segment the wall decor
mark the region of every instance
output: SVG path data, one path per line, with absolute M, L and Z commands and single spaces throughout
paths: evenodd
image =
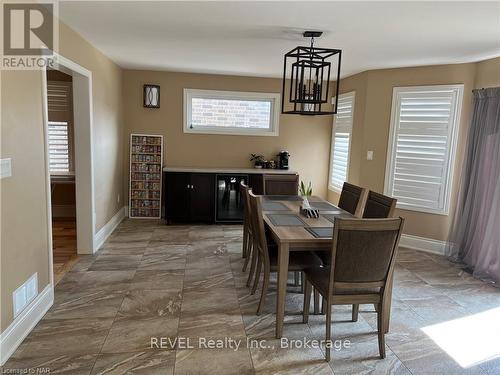
M 158 85 L 146 84 L 144 85 L 143 96 L 143 106 L 147 108 L 160 108 L 160 86 Z

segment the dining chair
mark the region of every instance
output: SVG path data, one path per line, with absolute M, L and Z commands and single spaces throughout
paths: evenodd
M 269 246 L 268 240 L 266 235 L 262 211 L 261 197 L 255 195 L 251 192 L 249 192 L 250 209 L 253 228 L 252 232 L 254 237 L 253 243 L 254 249 L 257 249 L 257 265 L 254 282 L 251 293 L 255 293 L 259 282 L 262 269 L 264 273 L 261 295 L 257 311 L 257 316 L 261 313 L 264 305 L 269 285 L 270 273 L 278 271 L 278 254 L 276 246 Z M 322 263 L 318 256 L 311 251 L 291 251 L 289 255 L 289 263 L 288 268 L 290 272 L 302 272 L 305 268 L 312 267 L 320 267 Z
M 326 299 L 326 344 L 331 342 L 332 305 L 369 304 L 377 304 L 377 327 L 380 358 L 385 358 L 385 314 L 390 314 L 390 300 L 394 267 L 398 249 L 398 245 L 404 223 L 404 218 L 392 218 L 388 219 L 338 219 L 335 223 L 331 251 L 331 264 L 327 266 L 310 268 L 304 270 L 305 279 L 303 317 L 303 322 L 307 324 L 309 315 L 311 290 L 313 286 Z M 330 361 L 331 345 L 326 345 L 326 361 Z
M 389 218 L 393 216 L 396 207 L 397 199 L 380 194 L 370 190 L 368 194 L 362 218 Z
M 252 238 L 249 226 L 250 222 L 249 217 L 249 208 L 247 203 L 247 199 L 246 197 L 250 188 L 242 180 L 240 183 L 240 192 L 243 202 L 244 215 L 243 216 L 243 237 L 242 252 L 242 256 L 245 260 L 242 271 L 245 272 L 250 258 L 250 250 Z
M 250 204 L 249 193 L 253 190 L 248 186 L 242 182 L 240 184 L 241 194 L 243 198 L 244 206 L 244 216 L 243 239 L 243 251 L 245 254 L 245 259 L 242 272 L 245 272 L 250 264 L 249 272 L 246 283 L 246 287 L 250 287 L 254 276 L 257 262 L 258 254 L 254 244 L 254 242 L 252 212 L 252 208 Z
M 338 207 L 350 213 L 356 217 L 361 218 L 367 197 L 368 191 L 367 189 L 344 181 L 338 204 Z M 317 255 L 321 258 L 324 263 L 329 263 L 329 257 L 330 255 L 329 250 L 321 250 L 317 251 Z M 319 293 L 315 290 L 313 291 L 314 301 L 314 313 L 317 314 L 319 310 Z M 325 301 L 322 301 L 321 313 L 325 314 Z
M 344 182 L 340 196 L 339 200 L 338 207 L 350 213 L 356 217 L 361 218 L 367 197 L 367 189 L 351 184 L 347 182 Z
M 298 195 L 298 185 L 299 175 L 267 174 L 263 174 L 263 179 L 264 195 Z

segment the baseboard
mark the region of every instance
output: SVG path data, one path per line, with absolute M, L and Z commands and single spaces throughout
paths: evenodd
M 447 244 L 447 242 L 416 236 L 411 235 L 403 234 L 400 240 L 400 246 L 431 253 L 441 255 L 445 255 L 445 251 Z
M 123 207 L 99 230 L 95 236 L 94 241 L 94 253 L 99 250 L 99 249 L 116 228 L 126 216 L 127 210 L 126 212 L 126 207 Z
M 76 209 L 75 205 L 52 205 L 52 216 L 58 218 L 69 218 L 67 217 L 75 218 L 76 216 Z
M 4 365 L 5 363 L 35 326 L 41 319 L 52 305 L 54 300 L 54 291 L 52 285 L 48 284 L 43 290 L 14 320 L 0 335 L 0 365 Z

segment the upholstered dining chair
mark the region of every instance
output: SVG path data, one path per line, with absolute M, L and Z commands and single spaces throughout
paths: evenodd
M 385 358 L 385 314 L 390 314 L 389 307 L 391 293 L 393 272 L 398 249 L 398 245 L 405 219 L 399 218 L 388 219 L 338 219 L 335 223 L 331 251 L 331 265 L 304 269 L 305 281 L 303 322 L 308 323 L 311 291 L 313 286 L 326 299 L 326 344 L 331 340 L 332 305 L 367 304 L 377 304 L 377 327 L 380 358 Z M 326 361 L 330 361 L 330 345 L 326 345 Z
M 264 271 L 261 295 L 257 310 L 257 316 L 261 313 L 264 305 L 269 285 L 270 273 L 278 271 L 278 267 L 277 246 L 269 246 L 265 231 L 261 202 L 261 197 L 255 195 L 249 191 L 250 208 L 253 228 L 252 232 L 254 237 L 253 243 L 254 249 L 257 249 L 258 256 L 252 293 L 254 293 L 257 288 L 260 278 L 261 271 Z M 289 255 L 289 272 L 302 272 L 305 268 L 312 267 L 320 267 L 322 263 L 318 256 L 313 251 L 291 251 Z
M 397 199 L 380 194 L 370 190 L 367 197 L 366 203 L 364 207 L 363 218 L 389 218 L 393 216 L 396 207 Z
M 389 218 L 393 217 L 397 201 L 397 199 L 380 194 L 370 190 L 367 196 L 365 206 L 364 204 L 363 218 Z M 358 317 L 359 309 L 359 304 L 353 304 L 352 311 L 353 321 L 357 321 Z M 375 304 L 374 308 L 377 310 L 377 306 Z
M 361 218 L 367 197 L 368 191 L 367 189 L 344 181 L 338 204 L 338 207 L 350 213 L 356 217 Z M 330 254 L 329 250 L 319 250 L 317 253 L 324 263 L 329 263 L 329 258 Z M 319 309 L 319 293 L 314 289 L 314 313 L 317 314 Z M 321 312 L 323 315 L 325 311 L 324 307 L 326 303 L 323 299 L 322 304 Z
M 356 217 L 361 218 L 366 200 L 368 191 L 364 188 L 351 184 L 347 182 L 344 182 L 340 196 L 339 200 L 338 207 L 350 213 Z

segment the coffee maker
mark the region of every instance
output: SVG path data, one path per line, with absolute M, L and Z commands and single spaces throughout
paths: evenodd
M 282 150 L 277 156 L 278 156 L 278 167 L 279 169 L 288 170 L 289 168 L 289 159 L 290 155 L 288 151 L 286 151 Z

